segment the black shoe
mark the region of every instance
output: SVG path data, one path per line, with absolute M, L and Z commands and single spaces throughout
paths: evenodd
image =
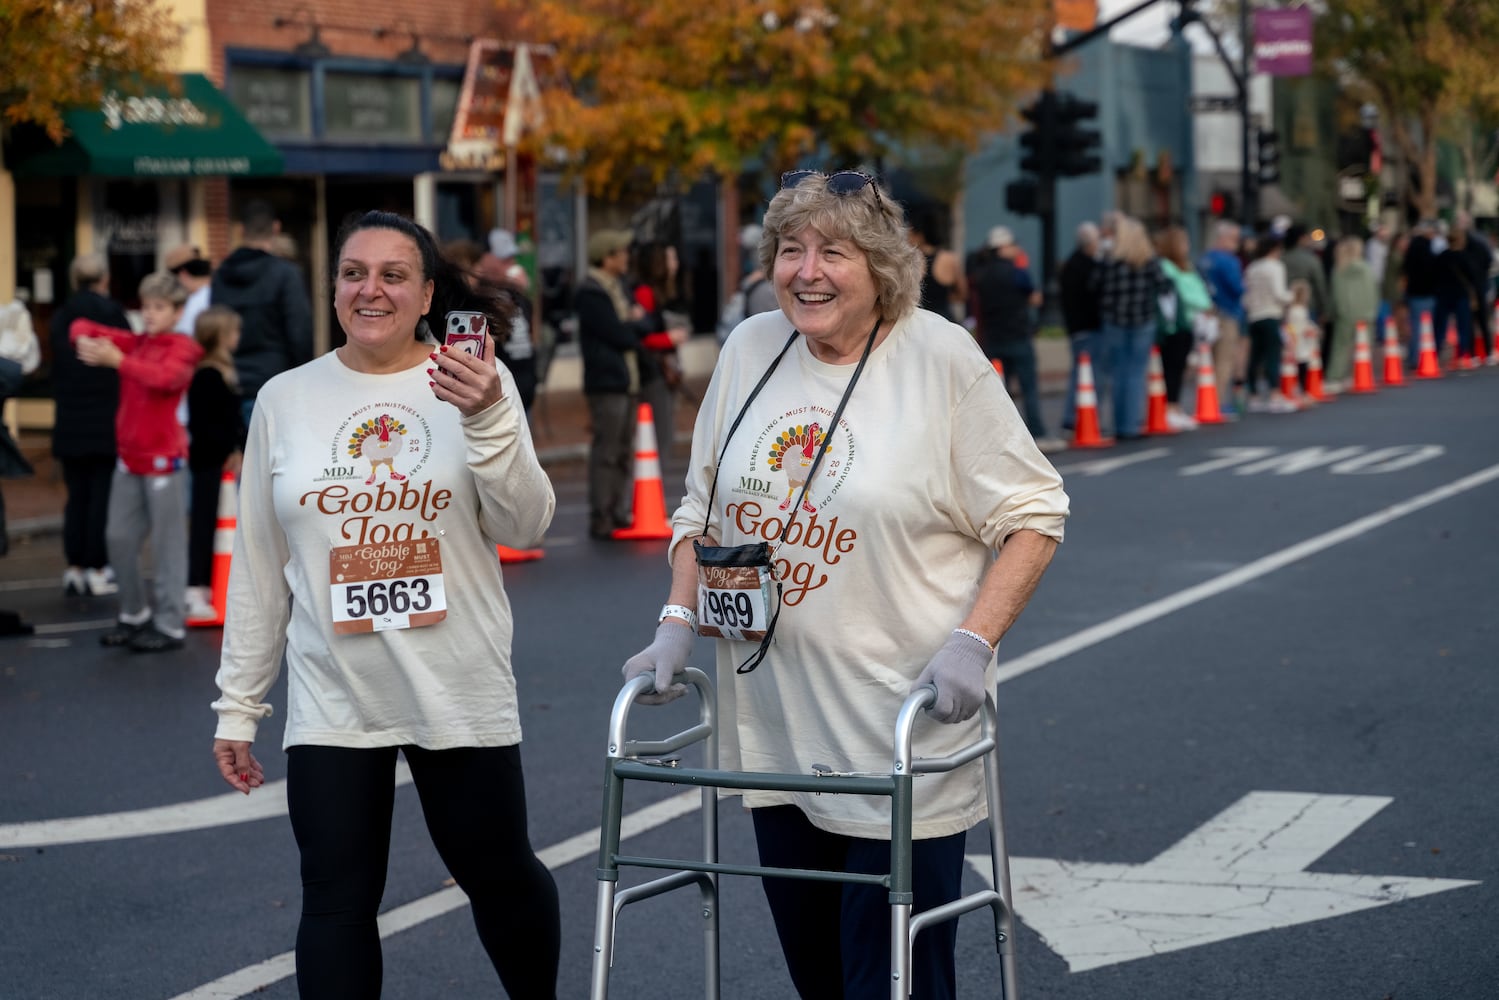
M 34 633 L 34 627 L 22 621 L 17 613 L 10 611 L 0 610 L 0 637 L 7 636 L 13 636 L 30 635 Z
M 100 637 L 100 644 L 107 647 L 118 647 L 127 646 L 142 632 L 149 626 L 145 623 L 139 624 L 130 624 L 119 620 L 112 629 Z
M 180 649 L 184 646 L 184 639 L 170 636 L 152 627 L 144 627 L 129 643 L 129 650 L 134 653 L 159 652 Z

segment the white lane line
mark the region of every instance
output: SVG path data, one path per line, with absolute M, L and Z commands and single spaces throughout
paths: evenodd
M 171 1000 L 226 1000 L 247 996 L 295 974 L 295 954 L 288 951 L 176 996 Z M 467 896 L 458 887 L 450 887 L 395 908 L 381 915 L 378 920 L 380 936 L 386 938 L 466 905 Z M 622 842 L 702 808 L 702 791 L 684 792 L 624 816 L 621 825 Z M 597 827 L 537 852 L 549 870 L 555 870 L 599 851 L 601 831 Z
M 55 588 L 61 591 L 61 586 L 56 576 L 43 579 L 20 580 L 10 581 L 0 581 L 0 592 L 7 592 L 51 589 Z
M 44 847 L 176 833 L 278 817 L 287 814 L 285 779 L 283 779 L 266 783 L 248 796 L 236 792 L 164 806 L 118 813 L 25 822 L 0 825 L 0 848 Z M 411 774 L 404 760 L 397 760 L 396 786 L 411 783 Z
M 117 618 L 111 618 L 85 621 L 45 624 L 38 624 L 34 626 L 35 634 L 40 636 L 51 635 L 61 635 L 76 632 L 95 630 L 110 627 L 116 624 Z
M 998 671 L 998 682 L 1002 683 L 1200 602 L 1226 592 L 1339 544 L 1361 536 L 1408 515 L 1476 488 L 1499 478 L 1499 464 L 1480 471 L 1275 552 L 1197 585 L 1192 586 L 1031 651 L 1005 663 Z

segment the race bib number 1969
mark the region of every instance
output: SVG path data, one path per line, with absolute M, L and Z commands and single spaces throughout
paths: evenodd
M 365 633 L 430 625 L 446 618 L 446 605 L 439 545 L 434 538 L 374 545 L 346 546 L 333 549 L 329 558 L 333 628 L 337 634 Z

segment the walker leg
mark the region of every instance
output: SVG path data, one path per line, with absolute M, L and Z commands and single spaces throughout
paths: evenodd
M 598 887 L 596 910 L 594 951 L 590 996 L 590 1000 L 607 1000 L 614 942 L 614 899 L 617 882 L 600 880 Z
M 1003 1000 L 1018 1000 L 1013 947 L 1014 929 L 1013 900 L 1004 828 L 998 760 L 997 739 L 994 749 L 984 756 L 984 774 L 989 815 L 989 825 L 994 888 L 1001 898 L 1001 906 L 995 909 L 996 925 L 996 949 L 1000 957 Z
M 894 904 L 892 910 L 890 947 L 891 951 L 891 979 L 890 1000 L 909 1000 L 912 987 L 910 926 L 912 908 L 910 904 Z

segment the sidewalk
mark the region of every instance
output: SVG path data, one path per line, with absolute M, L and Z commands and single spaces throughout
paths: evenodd
M 591 431 L 587 408 L 581 390 L 581 362 L 574 350 L 565 347 L 553 361 L 545 387 L 539 394 L 530 414 L 531 429 L 540 461 L 549 467 L 585 460 Z M 49 432 L 23 429 L 19 444 L 37 472 L 29 479 L 3 481 L 9 535 L 14 539 L 60 534 L 66 493 L 60 469 L 50 454 L 51 441 Z M 1036 341 L 1042 396 L 1065 392 L 1070 358 L 1066 342 L 1055 338 Z M 687 383 L 699 395 L 710 378 L 717 355 L 717 345 L 712 335 L 695 337 L 680 350 Z M 676 447 L 685 449 L 697 411 L 690 405 L 678 404 Z

